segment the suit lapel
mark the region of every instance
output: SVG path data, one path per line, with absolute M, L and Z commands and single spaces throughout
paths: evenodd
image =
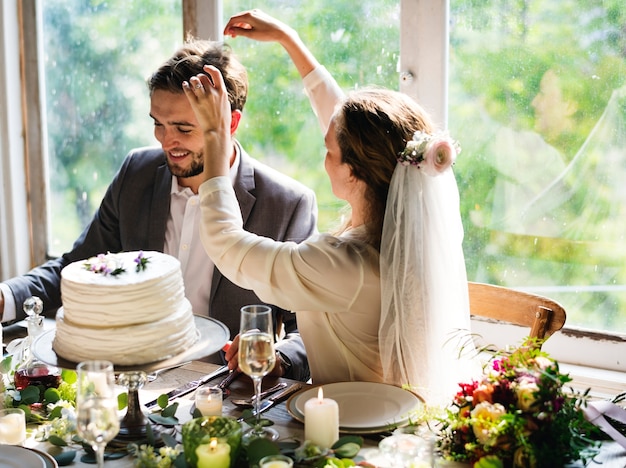
M 234 190 L 241 210 L 244 226 L 244 228 L 257 198 L 251 193 L 255 188 L 254 169 L 251 157 L 239 146 L 240 154 L 240 162 L 234 185 Z
M 165 240 L 165 235 L 166 227 L 170 206 L 170 198 L 172 175 L 164 162 L 162 165 L 158 167 L 155 173 L 155 180 L 151 205 L 149 210 L 150 228 L 153 235 L 149 236 L 149 245 L 147 250 L 163 251 Z

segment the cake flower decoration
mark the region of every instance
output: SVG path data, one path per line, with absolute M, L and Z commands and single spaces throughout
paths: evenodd
M 461 152 L 461 148 L 458 142 L 450 138 L 447 132 L 440 132 L 431 134 L 418 131 L 414 133 L 413 139 L 408 141 L 404 150 L 398 156 L 398 163 L 406 166 L 411 165 L 415 166 L 429 176 L 436 176 L 442 173 L 449 167 L 454 164 L 457 155 Z
M 148 262 L 149 264 L 149 257 L 145 257 L 143 251 L 139 251 L 137 256 L 134 260 L 135 264 L 136 262 L 136 267 L 135 271 L 137 272 L 144 271 L 147 267 Z
M 122 265 L 121 260 L 109 252 L 106 254 L 98 254 L 97 256 L 89 258 L 84 265 L 86 270 L 105 276 L 116 276 L 126 272 Z
M 85 261 L 84 266 L 86 270 L 105 276 L 117 276 L 126 272 L 126 270 L 123 265 L 122 259 L 118 256 L 109 252 L 106 254 L 100 254 Z M 137 257 L 133 260 L 136 265 L 135 270 L 137 272 L 143 271 L 146 269 L 149 262 L 149 257 L 146 257 L 143 251 L 139 251 Z

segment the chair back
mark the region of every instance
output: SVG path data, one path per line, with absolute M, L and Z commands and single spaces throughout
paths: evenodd
M 509 323 L 530 328 L 529 337 L 540 341 L 539 345 L 554 333 L 564 326 L 566 319 L 566 313 L 564 309 L 558 302 L 542 296 L 485 283 L 469 282 L 470 315 L 478 317 L 482 317 L 500 322 Z

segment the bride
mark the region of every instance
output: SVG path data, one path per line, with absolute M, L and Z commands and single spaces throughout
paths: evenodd
M 205 73 L 190 78 L 183 87 L 205 133 L 204 181 L 199 190 L 202 214 L 201 236 L 205 249 L 222 273 L 239 286 L 254 290 L 262 300 L 295 311 L 311 369 L 312 382 L 317 384 L 350 380 L 380 382 L 411 386 L 428 401 L 450 398 L 471 367 L 458 356 L 472 346 L 460 347 L 452 339 L 459 329 L 470 330 L 467 282 L 462 247 L 463 231 L 459 210 L 459 194 L 451 166 L 460 148 L 447 134 L 437 130 L 427 113 L 413 100 L 400 92 L 377 88 L 363 88 L 345 96 L 326 69 L 318 63 L 293 29 L 258 10 L 253 10 L 234 15 L 225 27 L 225 34 L 279 43 L 286 49 L 302 77 L 304 85 L 325 134 L 325 165 L 334 195 L 350 204 L 351 217 L 339 233 L 315 235 L 302 243 L 278 242 L 243 231 L 237 199 L 228 177 L 230 137 L 229 106 L 222 78 L 217 68 L 206 66 Z M 231 367 L 237 366 L 237 338 L 226 355 Z

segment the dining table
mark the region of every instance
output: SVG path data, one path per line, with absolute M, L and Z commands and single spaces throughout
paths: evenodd
M 220 365 L 202 360 L 197 360 L 184 363 L 178 367 L 158 372 L 151 381 L 147 381 L 138 391 L 139 402 L 144 414 L 149 415 L 150 411 L 144 405 L 159 396 L 183 385 L 213 372 L 218 369 Z M 273 422 L 273 428 L 279 432 L 279 441 L 304 441 L 304 423 L 298 418 L 294 417 L 293 405 L 288 404 L 290 396 L 263 413 L 263 417 Z M 242 373 L 229 384 L 223 404 L 222 412 L 223 416 L 238 418 L 242 416 L 244 410 L 234 404 L 233 400 L 251 397 L 254 393 L 253 382 L 248 376 Z M 599 466 L 610 468 L 626 468 L 626 449 L 611 440 L 602 443 L 601 452 L 595 459 Z M 379 432 L 358 433 L 363 439 L 363 444 L 357 459 L 369 461 L 382 461 L 378 449 L 379 442 L 392 433 L 384 430 Z M 174 400 L 179 404 L 176 415 L 181 425 L 193 418 L 194 396 L 195 391 Z M 269 388 L 282 381 L 288 385 L 300 384 L 304 387 L 299 392 L 310 390 L 313 386 L 309 383 L 297 382 L 293 380 L 266 375 L 262 383 L 263 389 Z M 105 467 L 114 468 L 133 468 L 135 460 L 132 456 L 128 455 L 121 458 L 106 460 Z M 55 452 L 56 448 L 47 442 L 38 442 L 30 438 L 25 445 L 46 453 Z M 80 461 L 84 451 L 79 449 L 70 467 L 92 467 L 96 465 Z M 217 385 L 227 376 L 223 374 L 209 381 L 206 385 Z M 585 466 L 579 462 L 567 466 L 579 468 Z M 379 468 L 392 468 L 384 464 L 384 459 Z M 126 391 L 125 387 L 119 386 L 120 393 Z M 3 343 L 7 343 L 6 331 Z M 342 430 L 341 435 L 349 434 Z

